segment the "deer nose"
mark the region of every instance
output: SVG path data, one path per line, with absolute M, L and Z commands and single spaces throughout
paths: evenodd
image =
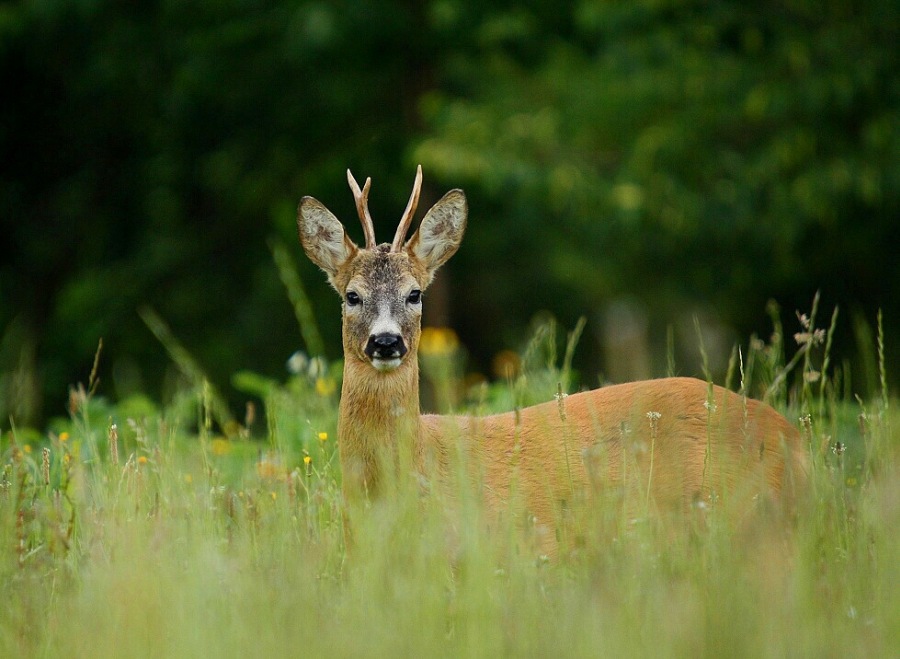
M 407 350 L 403 339 L 400 335 L 391 333 L 381 333 L 370 336 L 365 351 L 366 355 L 371 359 L 388 359 L 401 358 L 406 354 Z

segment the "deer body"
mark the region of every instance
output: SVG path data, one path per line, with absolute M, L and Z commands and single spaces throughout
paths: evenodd
M 741 507 L 760 494 L 774 498 L 804 477 L 806 456 L 798 431 L 771 407 L 693 378 L 673 378 L 636 382 L 583 392 L 510 413 L 481 417 L 426 415 L 420 413 L 417 353 L 421 327 L 421 296 L 438 268 L 458 249 L 468 216 L 463 191 L 451 190 L 427 214 L 411 239 L 404 241 L 419 196 L 421 169 L 393 243 L 377 245 L 367 203 L 370 179 L 361 191 L 348 170 L 348 175 L 367 243 L 360 249 L 347 236 L 341 223 L 317 200 L 305 196 L 297 212 L 300 241 L 311 260 L 321 267 L 343 299 L 342 337 L 345 361 L 338 430 L 345 499 L 378 496 L 387 475 L 412 469 L 424 478 L 448 484 L 454 457 L 463 454 L 473 486 L 482 494 L 488 510 L 500 514 L 517 495 L 535 524 L 551 528 L 563 508 L 592 497 L 637 492 L 648 510 L 684 512 L 696 503 L 722 498 Z
M 509 493 L 519 491 L 525 508 L 537 523 L 552 528 L 562 509 L 590 496 L 631 497 L 635 515 L 643 514 L 645 504 L 655 513 L 683 515 L 716 499 L 736 510 L 747 506 L 757 494 L 776 495 L 783 489 L 799 485 L 806 457 L 796 430 L 771 407 L 693 378 L 668 378 L 610 386 L 567 396 L 562 406 L 555 400 L 511 413 L 480 417 L 422 416 L 418 435 L 423 445 L 441 453 L 454 449 L 443 444 L 462 441 L 462 448 L 471 458 L 489 510 L 507 510 Z

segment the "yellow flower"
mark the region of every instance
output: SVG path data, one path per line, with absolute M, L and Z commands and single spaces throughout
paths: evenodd
M 147 457 L 142 455 L 138 457 L 137 462 L 140 464 L 145 464 L 149 461 Z
M 274 461 L 263 457 L 256 465 L 257 473 L 260 478 L 267 479 L 277 479 L 282 476 L 282 469 L 276 460 Z
M 221 437 L 212 440 L 210 444 L 212 453 L 217 456 L 222 456 L 228 454 L 231 450 L 231 443 L 226 439 Z
M 328 433 L 326 432 L 319 432 L 318 435 L 318 439 L 323 442 L 328 440 Z
M 31 448 L 30 444 L 25 444 L 23 447 L 24 452 L 30 454 L 32 451 L 32 446 Z
M 305 465 L 309 466 L 311 464 L 312 460 L 311 456 L 307 455 L 305 455 L 303 460 Z
M 315 385 L 316 393 L 323 397 L 330 395 L 336 390 L 336 385 L 333 379 L 326 377 L 320 377 L 316 379 Z
M 449 328 L 426 327 L 422 330 L 419 348 L 421 353 L 426 356 L 448 356 L 455 352 L 459 346 L 459 341 L 457 336 L 453 330 Z
M 62 442 L 66 442 L 70 438 L 70 434 L 67 432 L 61 432 L 59 436 L 59 441 Z

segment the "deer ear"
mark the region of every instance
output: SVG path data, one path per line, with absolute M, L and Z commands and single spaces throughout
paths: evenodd
M 407 251 L 425 265 L 429 277 L 457 251 L 463 237 L 466 225 L 468 209 L 464 192 L 458 188 L 447 193 L 427 212 L 416 232 L 406 245 Z
M 324 270 L 334 285 L 334 278 L 343 265 L 347 263 L 356 253 L 358 248 L 347 236 L 342 224 L 324 205 L 314 198 L 307 196 L 302 199 L 298 208 L 298 232 L 301 245 L 311 261 Z

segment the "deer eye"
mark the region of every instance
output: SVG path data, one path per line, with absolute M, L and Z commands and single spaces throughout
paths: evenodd
M 421 302 L 421 298 L 422 294 L 421 290 L 415 289 L 409 293 L 407 299 L 407 303 L 412 304 L 418 304 Z
M 360 304 L 361 300 L 360 296 L 354 291 L 348 291 L 346 294 L 346 303 L 350 306 L 355 306 Z

